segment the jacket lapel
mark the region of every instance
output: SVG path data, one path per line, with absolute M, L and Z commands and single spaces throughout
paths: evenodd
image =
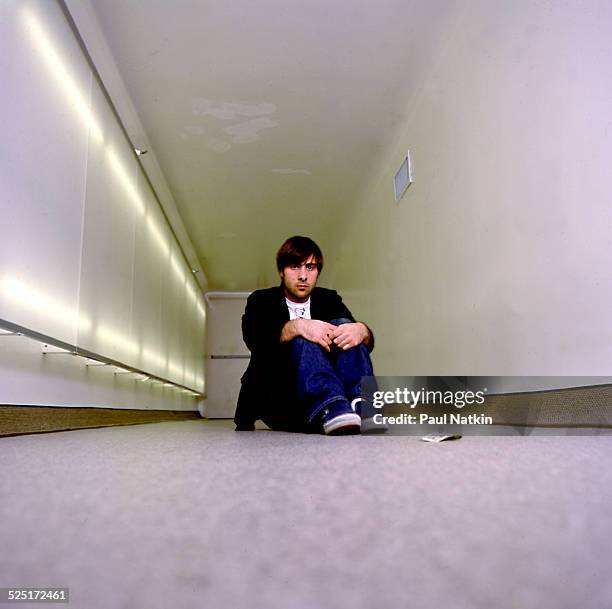
M 311 318 L 319 320 L 323 319 L 322 315 L 320 299 L 318 297 L 319 293 L 317 288 L 315 287 L 310 295 L 310 308 Z
M 278 289 L 278 299 L 277 297 L 278 305 L 278 311 L 279 319 L 284 322 L 289 321 L 290 316 L 289 315 L 289 311 L 285 299 L 284 290 L 281 283 Z

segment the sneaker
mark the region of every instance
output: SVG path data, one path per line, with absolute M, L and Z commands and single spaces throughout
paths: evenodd
M 365 410 L 367 409 L 368 405 L 367 401 L 363 398 L 359 397 L 354 399 L 350 402 L 352 410 L 361 417 L 365 416 Z
M 363 398 L 356 398 L 351 401 L 351 407 L 361 419 L 361 434 L 386 434 L 389 428 L 383 423 L 376 423 L 373 416 L 381 411 L 374 408 L 370 402 Z
M 328 407 L 323 410 L 321 419 L 323 430 L 326 435 L 345 435 L 360 434 L 361 418 L 353 410 L 349 404 L 339 401 L 333 403 Z

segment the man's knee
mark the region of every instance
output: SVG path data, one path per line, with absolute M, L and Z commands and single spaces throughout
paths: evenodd
M 338 318 L 334 319 L 329 322 L 330 323 L 337 326 L 348 323 L 352 323 L 352 322 L 349 318 L 341 317 L 343 318 Z
M 305 351 L 324 351 L 324 349 L 317 343 L 311 341 L 301 336 L 298 336 L 291 340 L 289 344 L 291 349 L 293 353 L 302 353 Z

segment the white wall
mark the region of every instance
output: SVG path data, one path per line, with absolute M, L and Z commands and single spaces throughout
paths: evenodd
M 207 398 L 202 404 L 201 412 L 209 418 L 233 418 L 241 385 L 241 378 L 249 363 L 250 353 L 242 337 L 242 319 L 249 293 L 209 292 L 206 297 L 209 326 L 207 337 L 206 359 L 207 369 Z
M 356 314 L 371 324 L 376 334 L 375 367 L 379 375 L 610 375 L 612 368 L 612 178 L 609 168 L 612 155 L 612 78 L 612 4 L 599 0 L 559 2 L 479 0 L 458 4 L 439 40 L 439 47 L 411 99 L 396 138 L 374 163 L 368 184 L 347 227 L 342 245 L 329 257 L 335 282 Z M 393 201 L 393 176 L 409 148 L 413 157 L 415 181 L 398 205 Z
M 58 4 L 44 0 L 5 1 L 0 10 L 0 80 L 3 90 L 0 105 L 4 133 L 0 139 L 0 161 L 3 229 L 0 241 L 0 318 L 153 374 L 199 392 L 204 392 L 205 307 L 203 297 L 134 155 Z M 0 352 L 0 403 L 62 404 L 149 407 L 148 398 L 136 399 L 124 388 L 116 392 L 105 390 L 103 398 L 92 398 L 98 381 L 81 365 L 76 385 L 71 385 L 74 369 L 56 370 L 64 384 L 26 383 L 15 374 L 14 358 L 21 359 L 33 349 L 11 338 L 5 338 Z M 22 364 L 33 375 L 43 364 L 39 352 Z M 144 393 L 132 378 L 133 395 Z M 168 401 L 183 404 L 182 393 Z

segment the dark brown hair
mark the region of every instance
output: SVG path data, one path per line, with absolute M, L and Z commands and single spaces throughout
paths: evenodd
M 277 253 L 276 260 L 278 272 L 282 272 L 284 268 L 293 264 L 301 264 L 312 255 L 315 257 L 317 268 L 319 273 L 322 271 L 324 260 L 322 253 L 319 247 L 313 240 L 308 237 L 300 236 L 293 236 L 285 241 L 281 246 Z

